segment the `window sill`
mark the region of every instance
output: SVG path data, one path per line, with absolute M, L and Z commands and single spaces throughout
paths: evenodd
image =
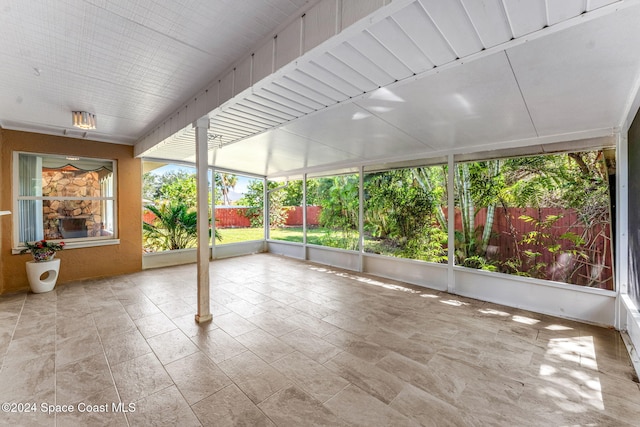
M 120 245 L 120 239 L 102 239 L 100 240 L 80 241 L 74 242 L 70 242 L 66 243 L 63 250 L 84 248 L 104 246 L 115 245 Z M 23 248 L 12 248 L 12 255 L 20 254 Z

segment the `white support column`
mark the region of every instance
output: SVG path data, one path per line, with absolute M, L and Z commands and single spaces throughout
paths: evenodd
M 264 239 L 267 240 L 270 238 L 270 206 L 269 191 L 268 187 L 269 181 L 265 178 L 263 178 L 263 215 Z
M 306 172 L 303 176 L 303 199 L 302 203 L 303 209 L 303 236 L 304 256 L 305 261 L 308 259 L 307 252 L 307 232 L 308 228 L 307 221 L 308 216 L 307 211 L 307 175 Z
M 359 272 L 364 272 L 364 206 L 364 166 L 359 167 L 359 216 L 358 221 L 359 243 Z
M 197 187 L 197 300 L 198 309 L 195 318 L 196 322 L 201 323 L 213 320 L 210 310 L 210 299 L 209 264 L 210 258 L 209 243 L 210 241 L 208 223 L 209 223 L 208 212 L 208 140 L 209 118 L 206 116 L 199 119 L 194 123 L 196 138 L 196 165 Z
M 215 166 L 210 169 L 212 178 L 211 185 L 211 204 L 210 208 L 212 213 L 211 218 L 211 247 L 211 259 L 214 260 L 216 259 L 216 246 L 217 242 L 216 235 L 216 172 Z M 216 163 L 217 148 L 214 148 L 212 161 L 211 164 L 215 165 Z
M 455 259 L 455 220 L 454 177 L 455 169 L 454 155 L 450 154 L 448 157 L 448 164 L 447 185 L 448 191 L 447 195 L 448 215 L 447 223 L 448 231 L 448 270 L 447 291 L 450 293 L 455 293 L 455 276 L 453 267 Z
M 614 327 L 619 330 L 627 330 L 627 312 L 623 307 L 622 295 L 628 294 L 629 272 L 629 223 L 628 219 L 629 199 L 629 181 L 628 134 L 619 132 L 617 135 L 616 168 L 616 228 L 615 245 L 616 253 L 614 275 L 615 279 L 617 296 L 616 307 L 616 315 Z
M 309 250 L 307 247 L 307 231 L 309 228 L 307 224 L 308 215 L 307 210 L 307 175 L 306 173 L 302 175 L 302 245 L 304 253 L 303 257 L 305 261 L 309 259 Z
M 211 199 L 210 208 L 212 213 L 211 216 L 211 238 L 210 242 L 211 246 L 211 259 L 214 260 L 216 259 L 216 221 L 216 197 L 215 178 L 216 172 L 215 168 L 210 168 L 212 178 L 210 194 Z M 215 158 L 214 156 L 213 164 L 215 164 Z

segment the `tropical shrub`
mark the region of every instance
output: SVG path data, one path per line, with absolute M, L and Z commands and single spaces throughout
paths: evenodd
M 144 246 L 146 250 L 154 252 L 159 251 L 182 249 L 197 247 L 197 213 L 195 209 L 189 207 L 183 203 L 165 202 L 157 206 L 151 204 L 144 207 L 156 217 L 149 223 L 143 221 L 143 230 Z M 221 240 L 220 234 L 216 231 L 216 239 Z

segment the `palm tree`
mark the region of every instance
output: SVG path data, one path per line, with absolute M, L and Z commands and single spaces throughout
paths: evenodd
M 152 223 L 143 222 L 143 229 L 146 246 L 156 250 L 171 250 L 197 247 L 197 212 L 182 203 L 166 202 L 159 206 L 149 205 L 144 207 L 154 214 L 155 218 Z M 221 240 L 221 237 L 216 229 L 216 239 Z
M 222 194 L 223 200 L 223 204 L 230 205 L 231 201 L 229 195 L 231 189 L 234 189 L 238 179 L 236 175 L 232 174 L 220 173 L 222 174 L 216 174 L 216 180 L 215 178 L 216 185 L 220 190 Z

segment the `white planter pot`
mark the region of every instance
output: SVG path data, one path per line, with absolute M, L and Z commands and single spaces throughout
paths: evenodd
M 28 279 L 31 288 L 34 293 L 41 293 L 48 292 L 54 289 L 58 277 L 60 265 L 60 259 L 53 259 L 53 260 L 41 262 L 30 261 L 26 263 L 26 267 Z

